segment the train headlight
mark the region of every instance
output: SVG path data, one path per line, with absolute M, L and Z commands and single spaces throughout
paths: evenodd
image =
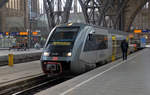
M 72 56 L 72 53 L 70 51 L 68 54 L 67 52 L 67 56 Z
M 43 55 L 45 56 L 49 56 L 51 54 L 48 52 L 44 52 Z

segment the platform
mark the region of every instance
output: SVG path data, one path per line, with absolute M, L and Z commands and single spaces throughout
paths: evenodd
M 21 81 L 26 79 L 29 78 L 43 74 L 41 67 L 40 61 L 31 61 L 33 62 L 29 62 L 18 64 L 16 64 L 12 67 L 8 66 L 4 66 L 0 67 L 0 87 L 6 85 L 11 84 L 15 82 Z
M 35 95 L 50 95 L 48 94 L 55 95 L 150 95 L 150 49 L 147 48 L 147 49 L 142 50 L 133 54 L 129 56 L 128 55 L 128 60 L 124 61 L 121 60 L 123 59 L 120 59 L 116 61 L 111 63 L 104 66 L 91 71 L 72 79 L 60 84 L 53 87 L 40 92 Z
M 3 66 L 8 64 L 8 54 L 13 54 L 14 55 L 13 59 L 14 57 L 14 65 L 16 63 L 20 63 L 32 61 L 39 60 L 41 56 L 42 52 L 42 49 L 36 50 L 38 49 L 31 49 L 24 51 L 10 50 L 11 51 L 7 50 L 0 50 L 0 66 Z
M 15 55 L 20 54 L 25 54 L 26 52 L 26 54 L 30 53 L 41 52 L 42 50 L 43 49 L 38 49 L 40 50 L 36 49 L 29 49 L 28 51 L 28 49 L 25 51 L 22 50 L 21 52 L 21 50 L 19 51 L 12 49 L 14 50 L 1 50 L 0 48 L 0 58 L 2 56 L 6 56 L 11 53 Z

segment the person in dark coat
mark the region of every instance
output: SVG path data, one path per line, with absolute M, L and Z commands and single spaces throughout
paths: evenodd
M 121 42 L 121 46 L 122 52 L 123 60 L 127 60 L 127 56 L 128 48 L 128 43 L 125 39 Z

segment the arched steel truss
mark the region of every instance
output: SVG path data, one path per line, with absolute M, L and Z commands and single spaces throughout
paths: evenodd
M 66 0 L 64 3 L 64 0 L 43 0 L 44 2 L 45 9 L 47 14 L 49 25 L 51 27 L 53 27 L 57 25 L 57 24 L 64 23 L 68 22 L 68 20 L 72 4 L 72 1 L 74 0 Z
M 122 17 L 123 9 L 125 6 L 126 1 L 129 1 L 127 0 L 78 0 L 82 8 L 83 14 L 85 18 L 86 23 L 91 24 L 107 27 L 122 29 L 123 29 L 122 26 L 117 26 L 121 24 L 123 21 L 121 17 Z M 50 27 L 54 27 L 56 25 L 60 23 L 64 23 L 68 22 L 68 20 L 70 12 L 72 5 L 73 0 L 67 0 L 64 2 L 63 2 L 64 0 L 44 0 L 44 3 L 45 7 L 49 22 Z M 62 2 L 66 4 L 65 5 L 63 8 Z M 57 9 L 57 10 L 54 9 L 58 8 Z
M 128 7 L 128 5 L 127 5 L 130 0 L 78 0 L 81 6 L 82 10 L 86 23 L 91 24 L 107 27 L 122 30 L 124 30 L 125 25 L 124 18 L 124 14 L 126 10 L 124 9 Z M 44 3 L 48 18 L 50 27 L 54 27 L 56 25 L 60 23 L 64 23 L 68 22 L 68 17 L 69 19 L 70 12 L 72 5 L 73 0 L 43 0 L 44 2 Z M 55 3 L 55 7 L 58 7 L 56 11 L 54 7 L 54 1 L 58 3 L 56 5 Z M 61 5 L 63 4 L 60 2 L 62 2 L 66 5 Z M 66 2 L 63 2 L 64 1 Z
M 117 28 L 118 22 L 120 22 L 120 20 L 118 20 L 118 19 L 121 14 L 121 11 L 122 13 L 124 7 L 121 6 L 123 5 L 125 0 L 79 0 L 80 3 L 85 17 L 86 22 L 90 24 L 93 24 L 101 26 L 108 27 Z

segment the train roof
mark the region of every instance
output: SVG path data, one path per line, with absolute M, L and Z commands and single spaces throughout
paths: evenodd
M 56 27 L 83 27 L 87 26 L 87 24 L 79 23 L 64 23 L 66 24 L 61 24 Z
M 86 24 L 82 23 L 64 23 L 66 24 L 61 24 L 56 27 L 79 27 L 83 28 L 87 26 L 90 26 L 94 28 L 98 28 L 108 30 L 108 33 L 113 34 L 127 35 L 129 34 L 129 33 L 118 30 L 113 29 L 99 26 Z

